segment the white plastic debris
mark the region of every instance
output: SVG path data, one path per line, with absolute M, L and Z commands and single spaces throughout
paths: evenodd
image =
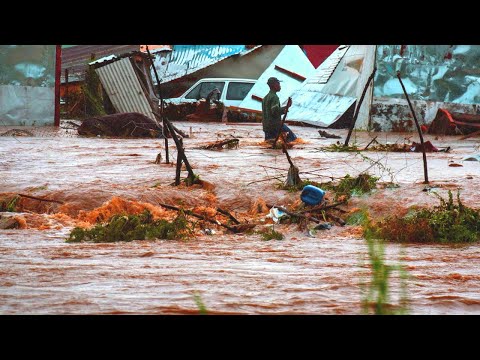
M 276 223 L 278 223 L 282 217 L 286 216 L 288 215 L 284 212 L 278 209 L 279 208 L 272 207 L 268 215 L 265 216 L 268 218 L 272 218 L 272 220 Z

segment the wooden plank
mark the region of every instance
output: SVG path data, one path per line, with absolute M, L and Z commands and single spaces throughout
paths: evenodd
M 303 82 L 303 81 L 307 78 L 299 74 L 286 69 L 277 65 L 275 65 L 275 69 L 295 79 Z

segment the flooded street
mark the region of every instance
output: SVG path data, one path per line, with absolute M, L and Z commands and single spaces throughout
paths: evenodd
M 356 227 L 336 226 L 312 236 L 295 225 L 275 225 L 275 229 L 285 234 L 285 240 L 263 241 L 259 235 L 233 234 L 218 228 L 215 235 L 202 235 L 186 240 L 135 241 L 127 243 L 65 243 L 72 227 L 91 225 L 98 219 L 135 207 L 147 208 L 159 216 L 168 213 L 157 204 L 163 203 L 190 208 L 196 206 L 217 206 L 230 211 L 241 220 L 253 220 L 252 209 L 258 200 L 286 207 L 299 201 L 299 194 L 277 189 L 277 185 L 286 178 L 289 165 L 281 150 L 267 149 L 260 124 L 231 124 L 175 122 L 176 126 L 187 133 L 191 130 L 194 137 L 184 139 L 187 157 L 195 173 L 211 186 L 173 187 L 175 164 L 165 164 L 164 139 L 122 139 L 80 138 L 72 131 L 37 128 L 35 137 L 0 137 L 0 197 L 12 196 L 19 193 L 59 201 L 63 204 L 21 198 L 22 213 L 17 213 L 23 228 L 0 231 L 0 314 L 198 314 L 195 295 L 199 295 L 210 314 L 362 314 L 362 295 L 360 283 L 368 279 L 367 246 Z M 355 153 L 327 152 L 319 149 L 337 140 L 320 138 L 316 128 L 291 126 L 303 141 L 289 151 L 302 179 L 325 181 L 366 171 L 380 177 L 380 181 L 400 184 L 398 188 L 379 188 L 372 194 L 352 198 L 347 209 L 366 207 L 374 217 L 404 212 L 412 205 L 437 205 L 439 200 L 431 193 L 424 191 L 422 153 L 362 152 L 363 157 Z M 480 314 L 480 244 L 458 246 L 417 244 L 413 245 L 386 244 L 387 263 L 404 265 L 408 273 L 407 288 L 410 314 Z M 478 137 L 460 141 L 458 136 L 436 138 L 427 134 L 426 139 L 439 147 L 451 146 L 452 152 L 427 154 L 431 184 L 442 195 L 459 190 L 464 204 L 477 208 L 479 203 L 480 163 L 475 161 L 461 161 L 465 156 L 478 152 Z M 417 142 L 415 134 L 357 132 L 352 138 L 361 148 L 377 134 L 379 142 L 402 142 L 406 136 Z M 240 140 L 238 149 L 216 151 L 195 149 L 211 141 L 222 140 L 233 136 Z M 399 276 L 393 273 L 390 286 L 393 300 L 399 295 Z M 170 160 L 176 160 L 175 146 L 170 138 Z M 344 141 L 347 130 L 328 130 L 341 136 Z M 163 158 L 162 164 L 154 164 L 159 151 Z M 451 168 L 451 163 L 463 165 Z

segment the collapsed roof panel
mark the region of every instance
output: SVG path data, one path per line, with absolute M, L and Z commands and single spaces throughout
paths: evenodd
M 195 72 L 234 55 L 243 55 L 257 48 L 249 49 L 244 45 L 174 45 L 172 51 L 164 52 L 166 51 L 156 49 L 151 51 L 152 54 L 157 54 L 154 64 L 162 83 L 165 83 Z M 162 51 L 164 56 L 159 56 Z
M 366 45 L 343 45 L 338 47 L 336 51 L 318 67 L 315 73 L 303 83 L 303 85 L 292 94 L 292 98 L 293 102 L 288 114 L 287 119 L 291 121 L 295 121 L 307 123 L 324 127 L 335 126 L 335 124 L 350 108 L 356 100 L 359 88 L 361 84 L 361 75 L 368 46 Z
M 319 92 L 307 92 L 304 91 L 295 93 L 295 97 L 291 97 L 295 105 L 295 108 L 291 107 L 294 111 L 289 111 L 287 117 L 288 121 L 298 121 L 317 126 L 328 127 L 334 124 L 350 107 L 354 103 L 356 99 L 355 97 L 342 96 L 330 94 L 326 94 Z M 321 107 L 321 112 L 317 111 Z
M 349 47 L 348 45 L 342 45 L 337 48 L 317 69 L 314 75 L 308 78 L 304 86 L 312 85 L 323 84 L 327 83 L 343 57 L 347 51 Z
M 298 45 L 286 45 L 271 64 L 263 73 L 244 99 L 240 104 L 239 107 L 248 109 L 261 111 L 261 100 L 269 91 L 269 87 L 267 83 L 268 78 L 272 77 L 277 77 L 281 81 L 281 90 L 278 94 L 281 103 L 286 101 L 293 91 L 300 87 L 305 80 L 316 71 L 310 61 Z

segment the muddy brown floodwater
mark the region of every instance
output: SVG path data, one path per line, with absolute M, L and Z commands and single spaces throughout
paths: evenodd
M 210 314 L 362 314 L 360 283 L 369 278 L 366 262 L 367 247 L 357 228 L 350 226 L 333 228 L 310 235 L 295 224 L 274 226 L 286 236 L 284 240 L 263 241 L 259 235 L 233 235 L 215 227 L 216 235 L 199 235 L 188 240 L 172 241 L 161 240 L 98 244 L 64 242 L 73 227 L 90 225 L 99 218 L 128 209 L 148 208 L 159 216 L 167 216 L 166 210 L 158 206 L 159 202 L 187 207 L 216 206 L 228 209 L 241 219 L 247 219 L 258 199 L 281 206 L 298 203 L 298 194 L 276 189 L 275 176 L 285 180 L 289 165 L 281 151 L 265 148 L 260 125 L 177 122 L 177 126 L 188 133 L 191 126 L 194 137 L 184 140 L 188 158 L 194 170 L 210 187 L 172 187 L 176 167 L 164 163 L 165 157 L 163 139 L 127 139 L 81 138 L 63 129 L 29 128 L 37 137 L 0 137 L 0 196 L 11 196 L 18 193 L 58 200 L 65 204 L 43 202 L 26 198 L 21 199 L 22 212 L 15 214 L 22 225 L 22 229 L 0 230 L 0 313 L 6 314 L 198 314 L 194 294 L 199 295 Z M 385 182 L 393 181 L 401 187 L 378 189 L 372 194 L 353 198 L 347 209 L 366 206 L 375 217 L 404 211 L 412 205 L 431 206 L 439 202 L 431 192 L 424 191 L 422 157 L 420 153 L 363 152 L 367 158 L 350 153 L 326 152 L 319 149 L 337 140 L 320 138 L 315 128 L 291 126 L 303 140 L 289 151 L 303 178 L 319 181 L 367 170 Z M 407 291 L 410 314 L 480 314 L 480 244 L 459 246 L 386 244 L 387 263 L 404 265 L 408 271 Z M 480 162 L 461 161 L 466 154 L 478 153 L 478 140 L 425 136 L 437 146 L 452 146 L 452 152 L 427 154 L 431 183 L 441 195 L 459 189 L 466 205 L 477 207 L 479 198 Z M 357 132 L 352 140 L 365 146 L 375 134 L 381 142 L 402 142 L 413 134 Z M 239 149 L 216 151 L 194 149 L 208 142 L 231 136 L 239 137 Z M 399 297 L 399 277 L 394 274 L 391 281 L 392 301 Z M 159 151 L 163 156 L 163 164 L 154 164 Z M 170 156 L 174 159 L 177 154 L 170 139 Z M 338 134 L 345 138 L 346 130 L 331 130 Z M 464 165 L 451 168 L 450 163 Z M 256 217 L 263 220 L 265 213 Z

